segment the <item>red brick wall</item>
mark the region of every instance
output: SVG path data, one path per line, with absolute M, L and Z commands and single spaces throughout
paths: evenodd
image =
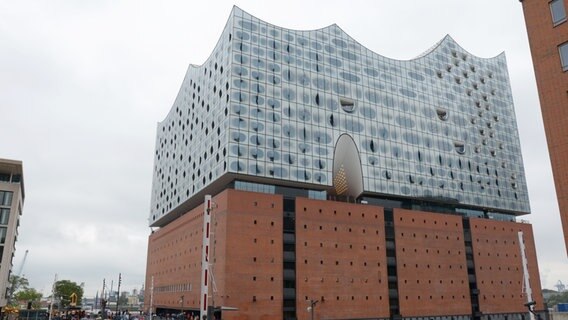
M 239 312 L 224 312 L 223 319 L 282 319 L 283 289 L 283 196 L 231 190 L 227 190 L 227 200 L 226 227 L 228 231 L 225 239 L 218 237 L 218 243 L 226 242 L 226 258 L 224 270 L 220 273 L 226 276 L 222 279 L 225 283 L 224 291 L 219 291 L 219 298 L 215 300 L 226 306 L 237 307 Z
M 280 319 L 282 315 L 282 289 L 283 285 L 282 262 L 282 196 L 232 190 L 228 189 L 213 198 L 215 206 L 212 216 L 211 253 L 213 263 L 211 268 L 214 278 L 216 290 L 210 285 L 210 300 L 216 304 L 238 308 L 239 312 L 225 312 L 224 319 Z M 203 206 L 200 205 L 165 227 L 153 233 L 149 238 L 145 302 L 148 309 L 150 302 L 151 278 L 154 274 L 154 307 L 181 308 L 180 297 L 184 294 L 184 306 L 198 308 L 201 286 L 201 254 Z M 191 282 L 191 291 L 160 292 L 157 288 L 169 285 L 178 285 Z
M 470 222 L 474 258 L 479 295 L 480 309 L 483 313 L 520 312 L 527 312 L 524 303 L 528 302 L 523 290 L 523 269 L 521 260 L 520 247 L 518 241 L 518 231 L 523 231 L 533 298 L 537 303 L 535 310 L 543 310 L 543 302 L 534 241 L 531 224 L 527 224 L 472 218 Z
M 558 45 L 568 41 L 568 21 L 553 27 L 549 1 L 535 0 L 523 0 L 522 2 L 536 77 L 539 92 L 540 102 L 546 133 L 552 166 L 564 233 L 566 248 L 568 253 L 568 161 L 568 110 L 568 73 L 562 70 L 558 49 Z M 568 0 L 564 0 L 565 7 L 568 11 Z
M 471 308 L 462 222 L 462 218 L 458 216 L 430 213 L 426 212 L 395 209 L 394 214 L 395 235 L 400 313 L 405 317 L 416 316 L 459 315 L 471 314 Z
M 388 284 L 384 216 L 383 208 L 375 206 L 296 198 L 296 307 L 299 320 L 309 319 L 307 298 L 320 300 L 315 309 L 316 319 L 389 317 Z M 236 307 L 240 311 L 223 313 L 225 319 L 282 319 L 283 299 L 283 196 L 232 190 L 226 190 L 212 198 L 215 204 L 212 219 L 211 252 L 216 289 L 210 298 L 217 305 Z M 462 220 L 459 216 L 395 209 L 394 216 L 400 310 L 403 317 L 470 314 L 471 310 Z M 524 312 L 526 299 L 521 293 L 522 270 L 517 231 L 522 230 L 524 234 L 533 293 L 538 309 L 543 308 L 531 225 L 480 219 L 470 219 L 478 287 L 480 291 L 480 308 L 483 313 Z M 154 307 L 180 308 L 180 297 L 184 294 L 184 307 L 198 308 L 200 296 L 202 204 L 165 227 L 153 233 L 149 238 L 145 306 L 150 304 L 151 276 L 154 275 Z M 176 290 L 164 293 L 157 288 L 177 285 Z M 190 283 L 191 289 L 181 290 L 180 285 Z
M 149 236 L 146 274 L 145 309 L 149 309 L 151 300 L 150 296 L 151 290 L 152 276 L 154 276 L 154 292 L 153 303 L 154 307 L 162 307 L 181 308 L 180 298 L 184 295 L 184 307 L 190 306 L 198 308 L 199 301 L 201 262 L 201 251 L 203 218 L 203 207 L 199 206 L 168 225 L 154 232 Z M 179 287 L 185 284 L 191 284 L 191 289 Z M 170 287 L 165 291 L 159 290 L 166 287 Z
M 296 198 L 296 251 L 297 299 L 296 303 L 298 319 L 309 319 L 307 298 L 320 300 L 315 309 L 316 319 L 389 317 L 388 281 L 387 277 L 383 209 L 375 206 Z

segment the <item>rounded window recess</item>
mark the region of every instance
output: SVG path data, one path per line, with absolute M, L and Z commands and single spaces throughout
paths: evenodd
M 444 121 L 448 120 L 448 112 L 446 110 L 442 109 L 436 109 L 436 111 L 437 115 L 440 120 Z
M 350 113 L 354 112 L 354 111 L 356 107 L 355 102 L 353 99 L 345 98 L 340 98 L 340 104 L 342 109 L 346 112 Z
M 465 146 L 463 142 L 454 142 L 454 146 L 457 153 L 461 154 L 465 154 Z

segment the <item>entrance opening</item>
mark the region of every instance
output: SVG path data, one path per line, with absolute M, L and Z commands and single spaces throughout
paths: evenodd
M 333 168 L 333 186 L 334 190 L 331 193 L 341 197 L 356 199 L 360 195 L 362 194 L 364 189 L 361 162 L 359 155 L 359 152 L 352 137 L 347 134 L 342 134 L 335 145 Z

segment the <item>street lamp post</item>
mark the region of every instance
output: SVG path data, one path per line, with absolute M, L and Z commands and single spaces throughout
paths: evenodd
M 539 314 L 536 313 L 533 308 L 536 304 L 536 302 L 534 301 L 530 301 L 526 303 L 523 305 L 527 307 L 529 312 L 531 316 L 531 318 L 536 318 L 534 319 L 540 320 L 541 319 Z
M 310 305 L 309 306 L 307 309 L 311 314 L 311 320 L 314 320 L 314 310 L 316 305 L 319 301 L 320 300 L 316 300 L 310 299 L 309 302 Z

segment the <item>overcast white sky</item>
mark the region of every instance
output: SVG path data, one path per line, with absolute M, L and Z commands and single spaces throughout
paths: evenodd
M 119 271 L 123 275 L 122 288 L 129 290 L 143 286 L 146 262 L 149 208 L 156 124 L 165 118 L 174 100 L 188 65 L 203 63 L 214 48 L 234 4 L 268 22 L 292 29 L 315 29 L 335 23 L 361 43 L 376 52 L 391 58 L 409 59 L 421 53 L 449 34 L 465 49 L 480 57 L 491 57 L 506 51 L 515 103 L 533 214 L 524 218 L 534 225 L 542 286 L 551 289 L 559 279 L 568 284 L 568 262 L 564 245 L 521 4 L 518 0 L 434 1 L 415 0 L 399 1 L 219 1 L 0 1 L 0 158 L 18 159 L 24 162 L 26 198 L 14 260 L 15 270 L 20 267 L 26 249 L 30 251 L 23 272 L 32 286 L 48 295 L 55 275 L 79 283 L 84 282 L 87 296 L 93 296 L 102 286 L 102 279 L 113 280 L 115 291 Z

